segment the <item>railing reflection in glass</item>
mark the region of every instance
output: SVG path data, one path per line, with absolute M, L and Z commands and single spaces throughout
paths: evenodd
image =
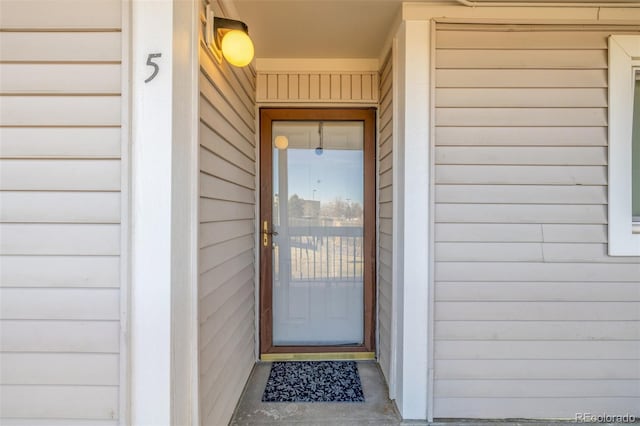
M 362 280 L 363 267 L 362 248 L 363 241 L 362 236 L 362 227 L 334 226 L 332 227 L 290 227 L 289 241 L 290 263 L 289 279 L 298 281 L 327 280 L 335 281 L 340 280 Z M 281 245 L 274 247 L 274 255 L 277 259 L 280 255 L 279 251 L 285 248 L 286 243 L 280 239 Z M 277 267 L 275 272 L 278 280 L 280 279 L 277 266 L 280 262 L 276 261 L 273 265 Z

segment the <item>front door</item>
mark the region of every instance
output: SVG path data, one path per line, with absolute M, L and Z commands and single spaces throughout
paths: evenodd
M 261 196 L 261 257 L 260 338 L 262 359 L 292 358 L 315 356 L 365 355 L 374 352 L 375 260 L 375 109 L 290 109 L 264 108 L 260 110 Z

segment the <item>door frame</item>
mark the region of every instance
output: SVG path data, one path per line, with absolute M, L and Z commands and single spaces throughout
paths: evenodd
M 260 357 L 271 354 L 330 354 L 367 352 L 372 354 L 375 350 L 376 290 L 376 128 L 376 108 L 284 108 L 262 107 L 260 111 L 260 187 L 259 256 L 260 260 L 259 281 L 260 288 L 259 307 Z M 363 165 L 364 173 L 363 228 L 363 262 L 364 324 L 363 345 L 286 346 L 273 346 L 272 341 L 273 314 L 272 307 L 272 245 L 270 239 L 266 247 L 262 242 L 264 237 L 262 223 L 272 224 L 272 196 L 273 192 L 272 147 L 272 136 L 271 131 L 273 121 L 364 121 Z

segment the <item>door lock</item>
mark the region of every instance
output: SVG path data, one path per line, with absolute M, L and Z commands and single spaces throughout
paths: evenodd
M 279 232 L 273 231 L 269 231 L 268 221 L 264 221 L 263 224 L 263 246 L 267 247 L 269 243 L 268 238 L 269 235 L 273 236 L 277 236 Z

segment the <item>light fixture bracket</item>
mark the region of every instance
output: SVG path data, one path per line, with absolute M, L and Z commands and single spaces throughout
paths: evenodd
M 221 44 L 222 37 L 227 31 L 236 30 L 242 31 L 248 34 L 248 27 L 244 22 L 237 20 L 215 16 L 212 6 L 207 4 L 205 11 L 206 15 L 205 34 L 205 41 L 210 50 L 218 62 L 221 63 L 223 58 Z

